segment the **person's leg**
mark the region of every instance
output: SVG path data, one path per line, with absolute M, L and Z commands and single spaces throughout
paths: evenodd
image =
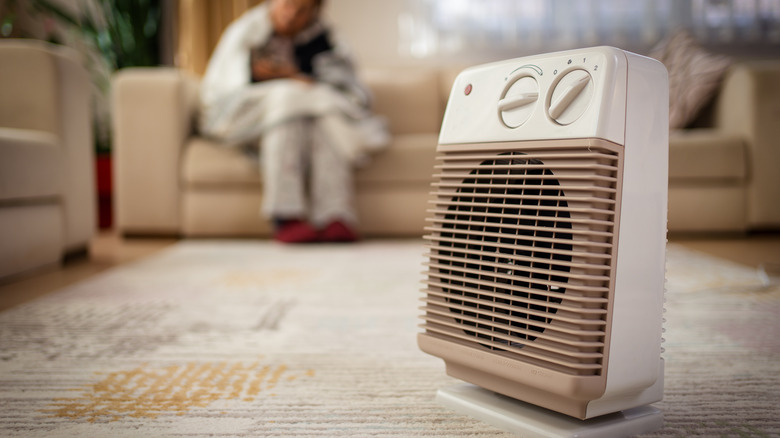
M 317 239 L 317 232 L 307 221 L 308 212 L 306 200 L 306 180 L 311 121 L 301 118 L 284 123 L 266 131 L 261 140 L 261 165 L 264 193 L 262 211 L 263 215 L 276 222 L 275 239 L 291 243 L 311 242 Z
M 337 115 L 330 115 L 315 119 L 312 132 L 311 145 L 310 181 L 311 217 L 312 223 L 321 230 L 320 239 L 326 241 L 352 241 L 358 238 L 357 234 L 354 230 L 357 222 L 357 216 L 354 209 L 353 167 L 351 161 L 336 144 L 337 141 L 352 141 L 352 139 L 341 138 L 333 128 L 342 123 L 348 123 Z

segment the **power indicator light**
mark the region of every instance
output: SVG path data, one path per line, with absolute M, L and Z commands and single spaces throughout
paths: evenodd
M 472 84 L 467 84 L 464 90 L 464 93 L 467 97 L 472 91 Z

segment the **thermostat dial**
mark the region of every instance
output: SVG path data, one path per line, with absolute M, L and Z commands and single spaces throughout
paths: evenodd
M 530 76 L 520 76 L 512 81 L 505 89 L 498 103 L 498 109 L 501 120 L 504 125 L 510 128 L 517 128 L 526 122 L 531 116 L 536 106 L 539 95 L 539 86 L 536 80 Z
M 548 115 L 559 124 L 564 125 L 570 124 L 577 120 L 587 109 L 592 99 L 594 92 L 593 80 L 590 74 L 586 71 L 582 69 L 574 69 L 564 74 L 554 86 L 548 105 Z

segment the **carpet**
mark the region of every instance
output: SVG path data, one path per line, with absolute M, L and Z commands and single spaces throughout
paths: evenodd
M 457 382 L 445 376 L 442 361 L 419 352 L 416 343 L 424 247 L 420 241 L 370 241 L 352 245 L 285 246 L 263 241 L 187 240 L 149 258 L 114 269 L 57 292 L 0 313 L 0 437 L 88 437 L 427 436 L 506 436 L 496 428 L 446 410 L 433 400 L 437 389 Z M 656 405 L 664 411 L 666 427 L 651 436 L 779 436 L 780 428 L 780 288 L 763 285 L 754 271 L 670 244 L 668 254 L 665 400 Z

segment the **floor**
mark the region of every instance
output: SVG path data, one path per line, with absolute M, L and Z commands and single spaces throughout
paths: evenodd
M 83 280 L 113 267 L 150 255 L 175 243 L 177 239 L 171 238 L 145 238 L 125 239 L 110 231 L 102 231 L 92 241 L 87 256 L 75 257 L 65 261 L 61 267 L 47 267 L 20 278 L 15 278 L 0 284 L 0 310 L 4 310 L 22 303 Z
M 91 243 L 88 256 L 79 257 L 66 261 L 62 267 L 50 267 L 9 282 L 0 283 L 0 310 L 7 309 L 95 275 L 110 268 L 145 257 L 176 243 L 175 238 L 138 238 L 126 239 L 110 231 L 102 231 Z M 706 253 L 750 267 L 773 270 L 774 275 L 780 275 L 780 232 L 774 233 L 759 233 L 743 235 L 705 236 L 670 236 L 669 241 L 683 245 L 688 248 Z
M 766 232 L 743 235 L 709 236 L 670 236 L 669 241 L 682 245 L 688 248 L 702 252 L 746 266 L 758 268 L 763 266 L 768 268 L 775 269 L 780 265 L 780 232 Z

